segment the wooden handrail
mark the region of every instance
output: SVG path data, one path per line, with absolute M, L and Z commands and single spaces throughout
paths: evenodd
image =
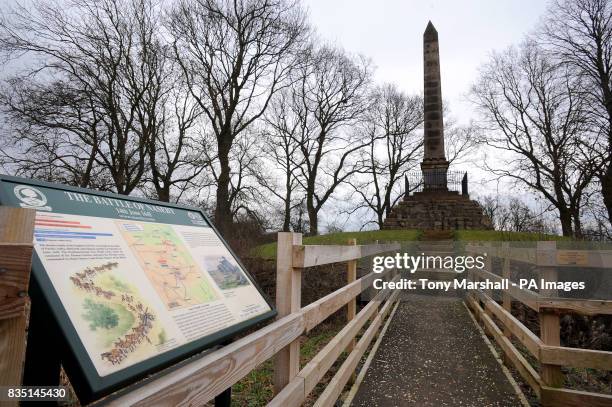
M 316 407 L 332 407 L 348 381 L 371 342 L 382 325 L 385 318 L 391 311 L 399 292 L 396 290 L 391 295 L 389 299 L 374 319 L 357 343 L 354 349 L 340 367 L 317 400 L 315 404 Z
M 293 267 L 304 268 L 353 260 L 400 249 L 401 245 L 396 242 L 391 244 L 355 245 L 297 245 L 293 247 Z
M 502 349 L 507 358 L 514 366 L 521 376 L 530 386 L 540 398 L 540 383 L 541 379 L 539 375 L 520 352 L 515 348 L 510 339 L 504 336 L 502 332 L 488 315 L 483 310 L 472 296 L 468 296 L 465 301 L 481 320 L 485 328 L 495 339 L 498 344 Z
M 545 382 L 544 378 L 540 376 L 514 346 L 485 310 L 489 310 L 494 316 L 503 329 L 508 329 L 543 366 L 563 366 L 579 368 L 589 368 L 607 370 L 612 370 L 612 352 L 547 345 L 489 296 L 480 290 L 472 290 L 472 294 L 467 297 L 466 302 L 482 322 L 485 328 L 494 338 L 503 351 L 506 358 L 517 370 L 538 396 L 543 406 L 563 406 L 570 407 L 580 405 L 607 406 L 612 404 L 612 396 L 603 394 L 550 387 Z M 479 301 L 483 303 L 484 308 L 480 306 Z
M 374 279 L 387 277 L 393 271 L 387 270 L 382 273 L 371 273 L 298 310 L 280 318 L 271 324 L 248 335 L 220 349 L 193 360 L 178 368 L 172 368 L 160 373 L 138 388 L 123 394 L 117 394 L 104 403 L 111 406 L 184 405 L 203 405 L 244 377 L 252 370 L 298 339 L 303 334 L 311 330 L 370 286 Z M 371 315 L 364 321 L 363 310 L 376 310 L 381 301 L 388 296 L 388 292 L 380 292 L 370 306 L 366 306 L 344 329 L 346 333 L 357 334 L 356 327 L 365 324 Z M 368 246 L 351 246 L 359 249 L 359 253 L 377 253 L 391 250 L 389 245 L 372 245 L 376 248 L 367 248 L 362 252 L 362 248 Z M 284 393 L 303 389 L 303 382 L 292 380 L 283 389 Z
M 305 326 L 303 314 L 298 313 L 288 315 L 257 331 L 199 359 L 193 361 L 177 369 L 170 369 L 171 374 L 160 373 L 157 378 L 126 394 L 109 401 L 106 405 L 113 406 L 190 405 L 203 405 L 247 375 L 253 369 L 273 356 L 283 347 L 302 335 Z
M 28 323 L 27 307 L 29 302 L 28 290 L 33 247 L 33 234 L 35 218 L 35 211 L 31 209 L 0 207 L 0 386 L 17 386 L 21 385 L 25 354 L 26 338 L 26 327 Z M 5 403 L 10 406 L 17 405 L 18 401 Z
M 612 250 L 583 250 L 567 249 L 539 250 L 536 248 L 514 248 L 510 247 L 506 248 L 498 246 L 487 246 L 481 245 L 469 244 L 464 247 L 467 252 L 481 254 L 486 253 L 493 256 L 536 265 L 542 267 L 569 268 L 575 267 L 586 268 L 612 268 Z M 574 259 L 574 262 L 569 261 L 568 259 Z
M 486 309 L 490 310 L 495 317 L 502 322 L 503 325 L 508 328 L 511 332 L 525 347 L 535 358 L 539 360 L 541 347 L 544 345 L 540 339 L 511 314 L 501 307 L 498 303 L 494 301 L 483 292 L 479 290 L 475 290 L 474 292 L 479 299 L 484 303 Z
M 386 304 L 392 303 L 397 295 L 398 290 L 390 294 L 389 290 L 381 290 L 374 299 L 369 302 L 343 329 L 339 331 L 325 347 L 312 359 L 307 364 L 285 388 L 270 402 L 269 406 L 279 406 L 295 405 L 289 402 L 297 402 L 297 405 L 302 404 L 340 355 L 348 346 L 351 341 L 365 325 L 378 311 L 379 305 L 388 297 L 390 297 Z M 396 276 L 395 280 L 399 279 L 400 276 Z
M 505 293 L 517 300 L 528 306 L 535 311 L 546 310 L 554 311 L 571 312 L 583 315 L 591 316 L 600 315 L 612 315 L 612 300 L 604 300 L 565 298 L 544 296 L 530 290 L 510 285 Z M 502 281 L 501 277 L 489 271 L 485 270 L 472 269 L 470 272 L 480 277 L 488 279 L 497 282 Z M 507 253 L 507 249 L 497 247 L 498 251 L 493 251 L 493 255 L 505 259 L 516 260 L 516 257 L 503 257 Z M 474 253 L 491 253 L 490 247 L 478 246 L 474 246 L 483 249 L 480 251 L 471 251 Z

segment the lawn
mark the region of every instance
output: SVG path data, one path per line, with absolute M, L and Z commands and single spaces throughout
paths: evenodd
M 303 237 L 303 244 L 338 245 L 347 244 L 348 240 L 353 238 L 357 239 L 358 244 L 365 244 L 377 241 L 384 242 L 395 242 L 414 241 L 419 239 L 422 233 L 420 230 L 376 230 L 372 231 L 352 232 L 345 232 L 307 237 Z M 546 241 L 550 240 L 563 241 L 570 241 L 571 239 L 561 236 L 537 233 L 515 232 L 484 230 L 459 230 L 454 232 L 454 239 L 460 241 Z M 276 256 L 276 243 L 269 243 L 254 248 L 251 252 L 253 256 L 268 259 L 274 259 Z
M 518 232 L 499 231 L 489 230 L 458 230 L 454 232 L 454 240 L 465 241 L 530 241 L 571 240 L 568 238 L 562 236 L 538 233 Z
M 316 245 L 340 245 L 347 244 L 348 240 L 355 238 L 358 244 L 363 244 L 372 243 L 376 241 L 384 242 L 407 241 L 413 241 L 418 240 L 421 232 L 417 230 L 376 230 L 372 231 L 334 233 L 330 234 L 307 237 L 303 237 L 303 244 Z M 274 259 L 276 256 L 276 242 L 255 247 L 252 251 L 252 254 L 257 257 L 268 259 Z
M 232 387 L 232 405 L 243 407 L 256 407 L 265 405 L 274 397 L 273 372 L 273 359 L 271 358 L 255 369 Z M 329 323 L 323 327 L 319 327 L 309 335 L 301 337 L 300 353 L 301 369 L 332 339 L 343 326 L 338 320 L 335 324 Z M 322 388 L 318 391 L 314 391 L 314 398 L 322 393 Z M 212 407 L 212 402 L 208 404 Z

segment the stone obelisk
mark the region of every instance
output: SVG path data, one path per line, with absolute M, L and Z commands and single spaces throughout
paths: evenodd
M 382 229 L 419 229 L 423 230 L 484 229 L 492 229 L 491 220 L 485 215 L 479 203 L 469 198 L 467 184 L 467 176 L 462 183 L 460 192 L 455 189 L 459 186 L 455 183 L 448 184 L 447 180 L 449 164 L 445 156 L 443 114 L 442 106 L 440 64 L 438 41 L 438 34 L 433 24 L 429 22 L 423 36 L 424 50 L 424 156 L 421 166 L 424 182 L 422 191 L 410 192 L 408 178 L 405 178 L 405 191 L 404 199 L 395 205 L 385 219 Z
M 423 35 L 424 67 L 424 156 L 421 166 L 424 182 L 424 190 L 447 190 L 447 173 L 449 164 L 445 156 L 443 115 L 442 110 L 441 81 L 438 33 L 430 20 Z

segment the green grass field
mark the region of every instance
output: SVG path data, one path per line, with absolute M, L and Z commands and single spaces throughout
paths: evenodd
M 303 238 L 303 244 L 318 244 L 323 245 L 346 244 L 348 240 L 353 238 L 357 239 L 358 244 L 364 244 L 371 243 L 377 240 L 380 242 L 402 242 L 418 240 L 423 231 L 415 230 L 375 230 L 373 231 L 351 232 L 334 233 L 325 235 L 306 237 Z M 551 240 L 562 241 L 571 241 L 571 239 L 561 236 L 537 233 L 515 232 L 496 231 L 486 230 L 462 230 L 454 232 L 454 239 L 460 241 L 523 241 L 527 242 Z M 253 256 L 268 259 L 274 259 L 276 256 L 276 243 L 270 243 L 254 248 L 251 252 Z
M 358 244 L 365 244 L 374 242 L 378 240 L 379 242 L 412 241 L 418 240 L 421 232 L 417 230 L 377 230 L 373 231 L 351 232 L 336 233 L 307 237 L 303 237 L 303 244 L 316 245 L 338 245 L 347 244 L 348 240 L 355 238 Z M 274 259 L 276 256 L 276 242 L 255 247 L 252 251 L 253 256 L 269 259 Z
M 499 231 L 485 230 L 459 230 L 454 232 L 455 240 L 464 241 L 539 241 L 562 240 L 570 240 L 569 238 L 561 236 L 555 235 L 536 233 Z

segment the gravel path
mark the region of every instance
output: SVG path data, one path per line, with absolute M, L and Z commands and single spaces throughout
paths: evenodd
M 460 298 L 413 294 L 404 296 L 359 389 L 351 405 L 364 407 L 381 406 L 430 406 L 441 407 L 522 406 L 516 393 L 475 326 Z

